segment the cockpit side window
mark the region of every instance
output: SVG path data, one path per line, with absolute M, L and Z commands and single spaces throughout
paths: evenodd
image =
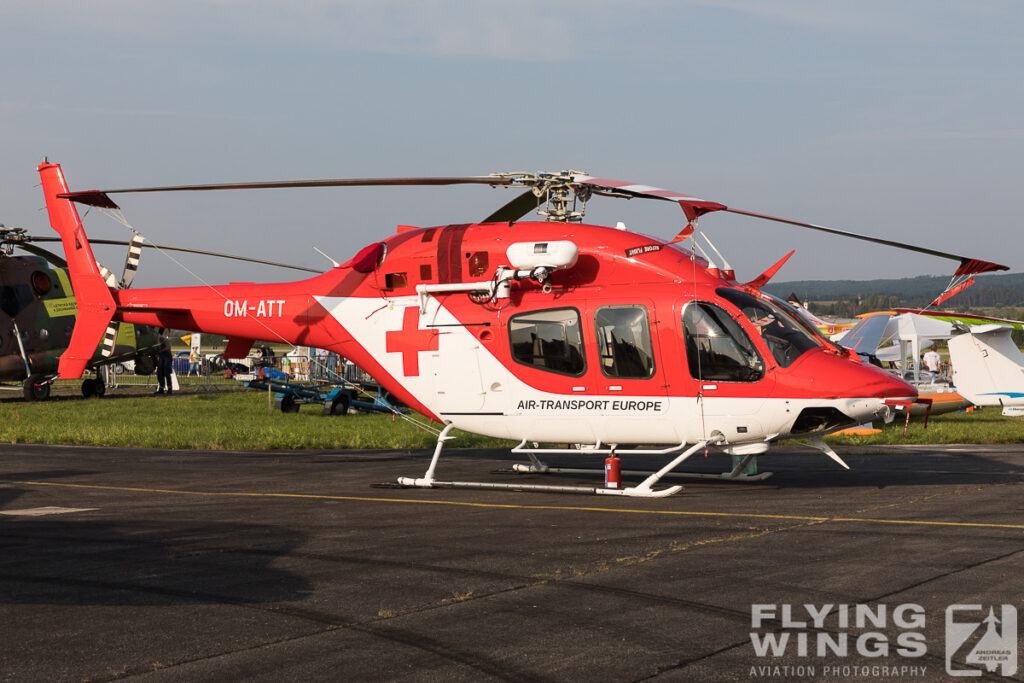
M 741 290 L 729 288 L 720 288 L 715 292 L 739 308 L 760 333 L 776 361 L 782 367 L 788 367 L 805 352 L 821 345 L 817 337 L 812 334 L 798 321 L 792 318 L 791 314 L 772 302 L 758 298 Z
M 509 333 L 512 357 L 516 362 L 539 369 L 566 375 L 578 376 L 583 374 L 586 368 L 583 348 L 580 313 L 575 309 L 565 308 L 535 311 L 514 316 L 509 320 Z
M 689 304 L 683 310 L 682 318 L 687 359 L 691 376 L 700 380 L 748 382 L 754 382 L 764 378 L 764 363 L 748 336 L 727 311 L 711 303 L 697 301 Z
M 617 378 L 646 379 L 653 375 L 655 367 L 647 309 L 641 305 L 623 305 L 600 307 L 595 314 L 595 328 L 597 337 L 598 353 L 602 372 L 606 377 Z

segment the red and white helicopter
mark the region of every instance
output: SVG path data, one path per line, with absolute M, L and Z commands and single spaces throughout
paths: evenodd
M 546 471 L 538 455 L 564 453 L 614 455 L 621 444 L 652 445 L 624 452 L 669 455 L 669 463 L 634 487 L 592 489 L 598 493 L 637 496 L 669 496 L 681 487 L 652 488 L 663 476 L 696 452 L 713 448 L 732 454 L 737 465 L 727 476 L 739 477 L 752 459 L 779 438 L 803 438 L 847 468 L 821 438 L 826 433 L 894 414 L 917 399 L 913 387 L 828 341 L 784 302 L 759 291 L 790 255 L 750 282 L 740 283 L 723 259 L 720 265 L 698 243 L 697 221 L 704 213 L 728 211 L 909 249 L 959 261 L 958 273 L 978 273 L 1006 266 L 820 226 L 748 212 L 658 188 L 592 177 L 572 170 L 559 173 L 506 173 L 469 177 L 297 181 L 70 192 L 59 165 L 44 162 L 38 167 L 51 223 L 61 236 L 80 312 L 71 343 L 60 361 L 59 378 L 79 377 L 111 320 L 226 335 L 230 340 L 225 357 L 243 357 L 255 339 L 270 339 L 328 349 L 360 365 L 407 405 L 444 426 L 425 476 L 398 480 L 402 485 L 427 487 L 475 484 L 437 480 L 434 470 L 452 428 L 521 442 L 513 451 L 530 456 L 529 471 Z M 482 221 L 423 228 L 399 226 L 397 234 L 363 248 L 348 261 L 308 280 L 282 283 L 118 290 L 108 287 L 100 276 L 74 202 L 117 210 L 109 194 L 127 192 L 377 185 L 448 185 L 465 183 L 527 190 Z M 586 201 L 595 195 L 678 202 L 689 222 L 672 241 L 582 222 Z M 518 220 L 534 208 L 546 220 Z M 577 446 L 541 449 L 540 443 Z

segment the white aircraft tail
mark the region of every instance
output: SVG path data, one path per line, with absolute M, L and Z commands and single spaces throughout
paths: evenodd
M 953 372 L 953 382 L 958 392 L 968 400 L 978 406 L 1024 406 L 1024 356 L 1011 339 L 1012 327 L 992 324 L 972 327 L 970 332 L 952 337 L 948 343 Z

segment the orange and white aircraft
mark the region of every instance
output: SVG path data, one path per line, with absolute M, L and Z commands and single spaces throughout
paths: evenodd
M 713 447 L 742 458 L 730 476 L 739 476 L 746 464 L 780 438 L 803 438 L 847 467 L 820 438 L 831 431 L 885 417 L 917 399 L 913 387 L 825 339 L 785 303 L 759 291 L 786 259 L 749 283 L 739 283 L 729 266 L 698 255 L 696 222 L 703 213 L 728 211 L 906 248 L 960 261 L 961 268 L 977 272 L 1006 267 L 949 254 L 745 211 L 661 189 L 592 177 L 579 172 L 498 174 L 472 177 L 304 181 L 70 192 L 59 165 L 45 162 L 38 167 L 51 223 L 61 236 L 80 310 L 72 341 L 60 362 L 59 377 L 78 377 L 111 319 L 229 336 L 228 355 L 243 356 L 255 339 L 270 339 L 328 349 L 353 361 L 414 410 L 445 425 L 425 476 L 398 480 L 407 486 L 457 486 L 434 477 L 439 456 L 452 428 L 521 441 L 515 450 L 532 458 L 532 472 L 546 469 L 537 456 L 546 453 L 611 454 L 626 443 L 652 446 L 626 452 L 670 455 L 666 467 L 626 489 L 595 488 L 594 492 L 638 496 L 670 495 L 680 488 L 653 489 L 662 476 L 694 453 Z M 461 183 L 527 189 L 481 222 L 418 228 L 400 226 L 397 233 L 364 247 L 348 261 L 310 279 L 283 283 L 116 290 L 103 283 L 74 203 L 118 209 L 108 195 L 119 192 L 362 185 L 447 185 Z M 581 222 L 585 202 L 594 195 L 650 198 L 679 203 L 689 222 L 672 241 Z M 547 221 L 518 220 L 535 207 Z M 540 448 L 538 443 L 583 444 L 575 448 Z M 693 249 L 681 246 L 690 236 Z

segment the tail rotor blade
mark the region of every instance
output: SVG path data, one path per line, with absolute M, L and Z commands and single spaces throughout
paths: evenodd
M 109 324 L 106 330 L 103 341 L 101 354 L 103 358 L 108 358 L 112 355 L 114 348 L 117 335 L 119 328 L 119 322 L 114 321 Z
M 117 288 L 117 280 L 111 271 L 97 261 L 96 264 L 98 268 L 100 275 L 108 287 L 113 288 Z
M 118 286 L 122 289 L 130 288 L 138 268 L 144 239 L 141 235 L 134 233 L 129 243 L 128 252 L 121 280 Z

